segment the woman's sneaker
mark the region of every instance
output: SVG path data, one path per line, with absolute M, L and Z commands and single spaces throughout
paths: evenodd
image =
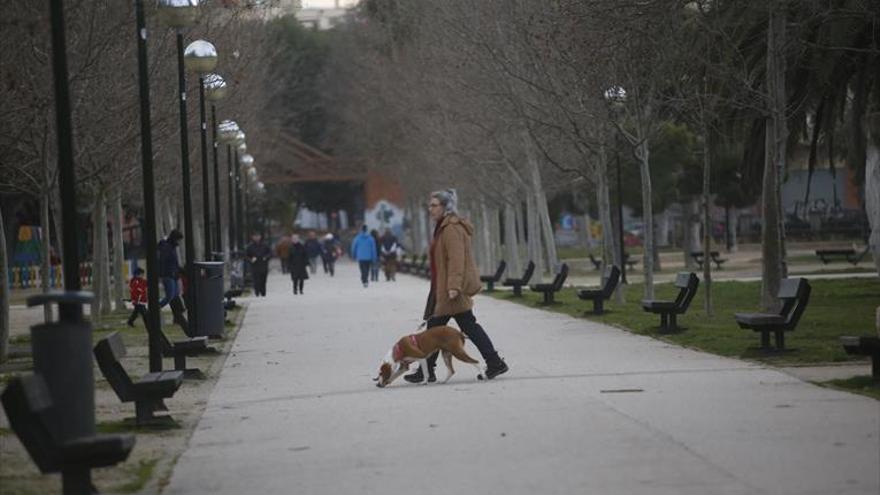
M 415 372 L 410 374 L 403 377 L 407 382 L 414 383 L 422 383 L 424 380 L 424 376 L 421 367 Z M 428 381 L 430 383 L 436 382 L 436 376 L 433 368 L 429 368 Z
M 486 378 L 491 380 L 497 376 L 502 374 L 508 371 L 508 367 L 505 362 L 502 358 L 498 358 L 498 359 L 487 365 L 485 373 Z

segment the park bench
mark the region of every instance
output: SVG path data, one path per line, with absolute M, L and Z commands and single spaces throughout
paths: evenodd
M 500 280 L 503 274 L 506 269 L 506 261 L 501 260 L 495 273 L 491 275 L 481 275 L 480 278 L 481 282 L 487 283 L 487 292 L 491 292 L 494 291 L 494 284 Z
M 628 253 L 624 253 L 624 262 L 630 270 L 633 270 L 635 266 L 638 262 L 639 261 L 637 258 L 633 257 Z
M 228 311 L 236 307 L 236 303 L 233 298 L 240 297 L 244 292 L 240 289 L 231 289 L 224 292 L 224 296 L 225 300 L 224 305 L 224 309 Z
M 673 331 L 678 329 L 677 324 L 677 315 L 685 314 L 688 309 L 691 302 L 696 294 L 699 283 L 699 279 L 695 273 L 691 272 L 680 272 L 677 276 L 674 285 L 680 290 L 674 301 L 656 300 L 642 300 L 642 306 L 644 311 L 661 315 L 661 323 L 660 327 L 661 331 Z
M 595 270 L 600 270 L 602 265 L 602 260 L 600 259 L 595 258 L 592 252 L 588 253 L 589 260 L 593 265 Z
M 204 379 L 204 374 L 197 368 L 188 369 L 186 366 L 186 358 L 188 357 L 217 352 L 216 349 L 207 345 L 208 336 L 202 336 L 172 342 L 168 339 L 164 332 L 160 330 L 161 350 L 162 355 L 167 358 L 174 358 L 175 370 L 184 372 L 184 377 L 189 378 Z
M 428 278 L 430 275 L 430 264 L 427 255 L 423 254 L 420 259 L 418 264 L 414 267 L 413 271 L 416 275 Z
M 869 246 L 866 246 L 865 249 L 859 252 L 852 248 L 834 249 L 824 249 L 816 250 L 815 254 L 819 257 L 823 264 L 827 264 L 833 261 L 837 258 L 842 258 L 849 262 L 855 266 L 865 258 L 869 250 Z
M 148 373 L 135 382 L 130 377 L 120 361 L 127 353 L 121 337 L 116 331 L 99 340 L 94 349 L 95 358 L 102 373 L 122 403 L 135 401 L 136 419 L 136 425 L 158 424 L 164 422 L 152 414 L 158 410 L 168 411 L 162 399 L 173 396 L 182 383 L 183 377 L 183 371 L 167 371 Z
M 856 336 L 841 336 L 840 341 L 848 355 L 855 355 L 870 356 L 872 363 L 872 376 L 874 381 L 880 383 L 880 337 L 876 337 L 864 336 L 860 337 Z
M 728 260 L 720 257 L 719 251 L 710 251 L 710 258 L 713 263 L 715 263 L 717 269 L 721 270 L 722 266 L 720 266 Z M 690 254 L 691 257 L 701 269 L 703 266 L 704 251 L 691 251 Z
M 412 255 L 410 261 L 407 260 L 407 256 L 403 255 L 398 265 L 398 271 L 401 273 L 409 273 L 411 269 L 412 265 L 412 261 L 411 260 L 415 260 L 416 256 Z
M 535 269 L 535 263 L 530 260 L 521 278 L 507 278 L 501 284 L 506 287 L 512 287 L 514 296 L 518 297 L 522 295 L 522 287 L 527 285 L 532 276 Z
M 562 287 L 568 275 L 569 268 L 567 264 L 563 263 L 560 268 L 559 272 L 556 274 L 552 283 L 544 283 L 534 284 L 529 287 L 534 292 L 539 292 L 543 294 L 543 304 L 548 305 L 554 303 L 554 294 L 562 289 Z
M 784 333 L 795 329 L 809 301 L 811 287 L 806 278 L 791 278 L 782 280 L 776 297 L 783 303 L 779 313 L 737 313 L 733 316 L 740 328 L 753 330 L 761 333 L 761 349 L 765 351 L 773 350 L 770 345 L 770 333 L 775 333 L 776 351 L 784 351 Z
M 88 494 L 95 493 L 91 480 L 91 469 L 110 466 L 123 462 L 127 459 L 135 443 L 134 435 L 98 435 L 68 439 L 59 439 L 55 429 L 58 415 L 65 412 L 56 410 L 47 386 L 40 374 L 12 378 L 0 397 L 11 428 L 16 434 L 41 473 L 61 473 L 63 494 Z
M 604 300 L 610 299 L 619 282 L 621 273 L 620 268 L 615 265 L 612 265 L 606 268 L 601 287 L 596 289 L 578 289 L 577 294 L 578 298 L 582 300 L 591 300 L 593 303 L 593 314 L 599 315 L 604 313 Z

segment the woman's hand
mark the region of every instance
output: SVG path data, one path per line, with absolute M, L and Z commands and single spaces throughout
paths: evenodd
M 448 291 L 449 300 L 450 299 L 454 299 L 458 297 L 459 293 L 459 291 L 454 289 L 452 289 Z

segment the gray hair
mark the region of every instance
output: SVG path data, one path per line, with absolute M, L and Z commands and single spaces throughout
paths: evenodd
M 443 190 L 431 192 L 431 197 L 438 200 L 444 209 L 444 214 L 458 214 L 457 203 L 457 194 L 455 189 L 451 188 Z

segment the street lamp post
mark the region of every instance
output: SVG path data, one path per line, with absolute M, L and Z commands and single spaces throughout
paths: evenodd
M 193 297 L 197 289 L 194 247 L 190 176 L 190 167 L 188 153 L 187 111 L 183 37 L 183 29 L 193 24 L 196 17 L 199 0 L 159 0 L 158 4 L 160 17 L 166 25 L 176 29 L 180 125 L 180 135 L 183 201 L 184 205 L 185 253 L 186 275 L 189 282 L 189 287 L 185 295 L 187 311 L 188 327 L 188 333 L 192 335 L 198 329 L 197 318 L 197 298 Z
M 257 172 L 254 166 L 254 159 L 252 155 L 248 154 L 240 155 L 240 164 L 242 166 L 238 169 L 239 175 L 238 183 L 239 187 L 238 221 L 241 228 L 240 236 L 242 248 L 246 243 L 247 236 L 250 232 L 250 226 L 244 211 L 247 206 L 247 188 L 248 180 L 253 178 Z M 242 181 L 240 175 L 241 169 L 244 169 L 246 174 Z
M 136 0 L 136 17 L 139 77 L 140 114 L 142 165 L 142 182 L 145 212 L 144 239 L 148 290 L 147 294 L 148 304 L 147 320 L 149 368 L 151 372 L 162 371 L 161 338 L 161 316 L 159 308 L 159 284 L 157 250 L 155 195 L 152 155 L 151 117 L 146 42 L 147 35 L 142 0 Z
M 231 120 L 223 120 L 217 127 L 217 133 L 221 142 L 227 144 L 227 181 L 228 239 L 228 245 L 230 260 L 232 260 L 236 251 L 236 230 L 234 196 L 234 163 L 237 163 L 238 159 L 237 151 L 233 151 L 233 147 L 244 146 L 243 137 L 239 136 L 240 129 L 237 123 Z
M 216 74 L 209 74 L 204 78 L 205 90 L 205 96 L 209 102 L 211 101 L 213 165 L 214 197 L 215 216 L 214 241 L 214 249 L 218 252 L 222 251 L 222 237 L 220 199 L 220 189 L 219 174 L 218 151 L 219 141 L 216 117 L 216 106 L 215 102 L 225 97 L 228 90 L 228 86 L 222 77 Z
M 241 143 L 236 150 L 235 183 L 235 212 L 237 231 L 237 235 L 236 244 L 239 251 L 243 250 L 246 244 L 246 231 L 243 216 L 243 203 L 242 190 L 243 184 L 240 164 L 242 164 L 242 160 L 247 160 L 243 157 L 250 156 L 246 152 L 246 146 L 243 146 L 245 136 L 243 132 L 241 134 Z
M 623 206 L 622 184 L 619 151 L 619 132 L 616 128 L 614 131 L 615 139 L 615 148 L 617 191 L 617 208 L 618 232 L 621 279 L 623 284 L 627 284 L 626 274 L 625 249 L 624 243 Z M 619 108 L 626 102 L 626 91 L 623 87 L 617 86 L 613 86 L 605 91 L 604 96 L 607 102 L 614 108 Z
M 210 222 L 210 205 L 208 155 L 207 142 L 207 130 L 205 96 L 205 75 L 214 69 L 217 63 L 217 52 L 213 44 L 204 40 L 196 40 L 189 44 L 184 51 L 184 59 L 187 69 L 198 74 L 200 121 L 200 133 L 202 176 L 203 234 L 204 232 L 204 260 L 212 260 L 212 240 Z

